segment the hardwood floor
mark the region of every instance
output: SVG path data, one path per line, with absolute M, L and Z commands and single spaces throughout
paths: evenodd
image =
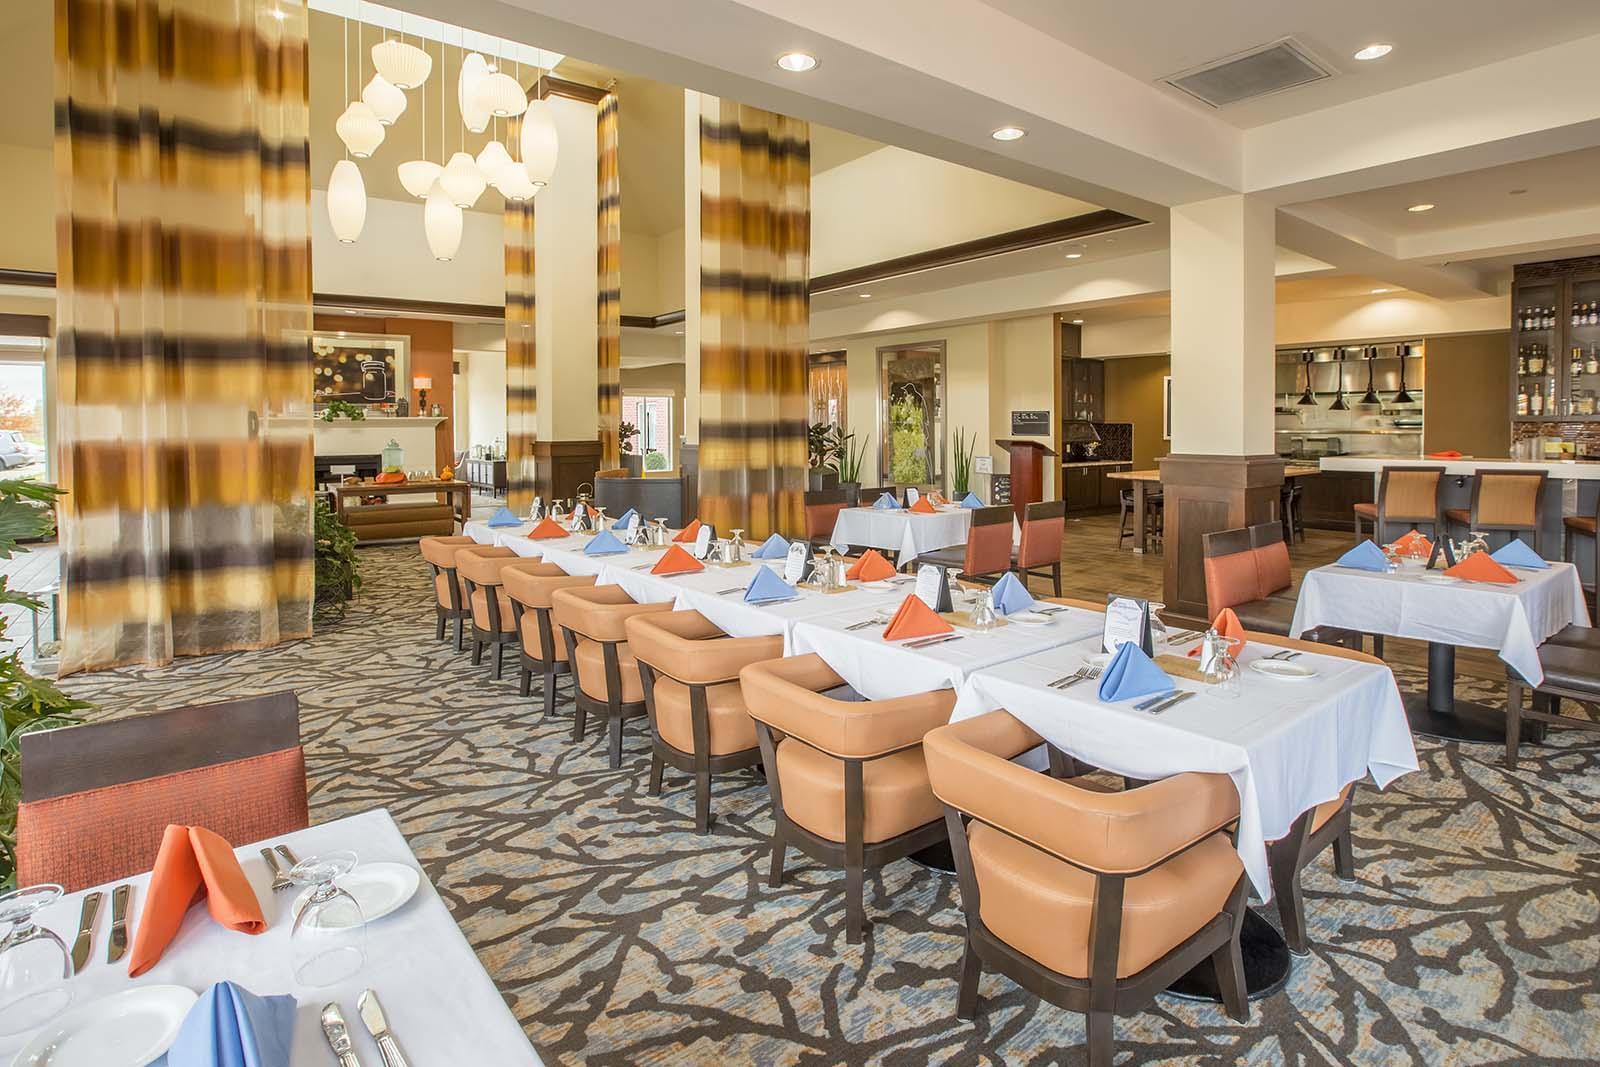
M 1162 594 L 1164 561 L 1159 549 L 1143 555 L 1133 553 L 1131 537 L 1117 549 L 1117 514 L 1068 517 L 1063 544 L 1063 594 L 1098 601 L 1110 593 L 1122 593 L 1159 601 Z M 1307 570 L 1330 563 L 1352 546 L 1351 533 L 1307 530 L 1304 541 L 1290 546 L 1291 566 L 1296 587 Z M 1457 655 L 1457 673 L 1504 683 L 1505 667 L 1493 650 L 1461 648 Z M 1385 639 L 1385 659 L 1392 662 L 1426 668 L 1426 643 L 1390 637 Z M 1035 578 L 1029 587 L 1036 593 L 1048 591 L 1048 582 Z

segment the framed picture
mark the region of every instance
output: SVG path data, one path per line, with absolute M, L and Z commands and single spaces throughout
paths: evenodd
M 320 407 L 336 400 L 368 407 L 392 406 L 405 392 L 402 384 L 409 382 L 409 336 L 342 333 L 313 333 L 313 395 L 315 404 Z
M 1171 440 L 1172 432 L 1172 377 L 1168 375 L 1163 377 L 1163 440 Z

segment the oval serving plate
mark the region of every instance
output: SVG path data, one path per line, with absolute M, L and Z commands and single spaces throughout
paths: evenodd
M 1053 616 L 1043 614 L 1036 611 L 1026 610 L 1012 613 L 1003 617 L 1009 621 L 1025 625 L 1042 626 L 1051 624 Z
M 1318 672 L 1311 668 L 1287 660 L 1260 659 L 1251 662 L 1249 666 L 1255 672 L 1279 679 L 1300 681 L 1316 677 Z
M 190 989 L 174 985 L 152 985 L 127 990 L 72 1007 L 45 1025 L 13 1061 L 13 1067 L 143 1067 L 164 1054 L 174 1042 L 184 1019 L 199 996 Z

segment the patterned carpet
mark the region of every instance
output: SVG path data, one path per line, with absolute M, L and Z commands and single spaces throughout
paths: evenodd
M 300 693 L 314 821 L 387 806 L 538 1049 L 550 1064 L 1067 1064 L 1083 1062 L 1081 1017 L 1045 1005 L 997 975 L 985 975 L 975 1024 L 953 1017 L 962 927 L 954 881 L 903 860 L 868 878 L 868 915 L 875 923 L 862 947 L 844 943 L 839 876 L 790 852 L 786 887 L 766 888 L 767 794 L 753 775 L 719 786 L 713 836 L 694 836 L 688 779 L 669 773 L 662 798 L 646 795 L 647 742 L 634 732 L 623 770 L 608 770 L 599 733 L 574 746 L 567 718 L 548 724 L 516 690 L 434 641 L 427 574 L 410 546 L 363 549 L 367 587 L 345 621 L 298 645 L 187 661 L 160 671 L 131 669 L 68 679 L 67 688 L 117 714 L 288 688 Z M 1354 809 L 1358 881 L 1339 883 L 1326 857 L 1305 875 L 1313 954 L 1297 962 L 1285 991 L 1255 1003 L 1250 1023 L 1234 1024 L 1219 1009 L 1164 997 L 1142 1015 L 1118 1023 L 1120 1063 L 1592 1063 L 1600 1057 L 1600 749 L 1589 736 L 1561 730 L 1548 748 L 1529 748 L 1518 773 L 1504 771 L 1499 748 L 1418 743 L 1424 769 L 1382 792 L 1359 791 Z M 1492 685 L 1473 682 L 1468 695 L 1500 701 Z M 1402 668 L 1401 685 L 1421 688 L 1420 673 Z

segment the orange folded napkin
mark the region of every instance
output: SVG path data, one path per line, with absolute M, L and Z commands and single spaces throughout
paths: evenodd
M 1463 458 L 1463 453 L 1456 450 L 1442 450 L 1429 453 L 1429 458 L 1441 458 L 1446 459 Z
M 666 575 L 697 572 L 705 569 L 703 564 L 678 545 L 670 545 L 666 552 L 650 571 L 654 574 Z
M 1214 618 L 1211 629 L 1230 639 L 1229 654 L 1236 657 L 1246 644 L 1245 630 L 1233 609 L 1225 608 Z M 1197 657 L 1201 649 L 1201 645 L 1196 645 L 1187 655 Z
M 895 568 L 874 549 L 869 548 L 846 572 L 846 579 L 868 582 L 885 580 L 897 574 Z
M 201 827 L 167 826 L 146 892 L 144 904 L 129 960 L 129 977 L 137 977 L 155 965 L 177 932 L 189 908 L 204 895 L 213 921 L 245 934 L 260 934 L 267 928 L 260 904 L 229 843 L 218 835 Z
M 1410 556 L 1427 556 L 1431 555 L 1433 548 L 1432 542 L 1418 530 L 1411 530 L 1393 543 L 1392 547 L 1400 554 Z
M 549 539 L 566 537 L 570 532 L 559 523 L 547 517 L 534 527 L 527 536 L 531 539 Z
M 682 543 L 693 542 L 698 534 L 701 524 L 699 520 L 695 519 L 676 535 L 673 539 L 676 542 Z
M 908 510 L 915 513 L 924 514 L 935 514 L 935 509 L 932 503 L 925 497 L 919 497 L 917 501 Z
M 907 596 L 884 630 L 882 637 L 889 641 L 932 636 L 953 632 L 953 627 L 931 610 L 922 599 L 913 593 Z
M 592 519 L 596 519 L 600 517 L 600 513 L 596 507 L 586 504 L 584 506 L 587 516 Z
M 1468 556 L 1460 562 L 1444 571 L 1446 575 L 1471 581 L 1506 584 L 1515 584 L 1518 579 L 1488 553 L 1479 551 Z

